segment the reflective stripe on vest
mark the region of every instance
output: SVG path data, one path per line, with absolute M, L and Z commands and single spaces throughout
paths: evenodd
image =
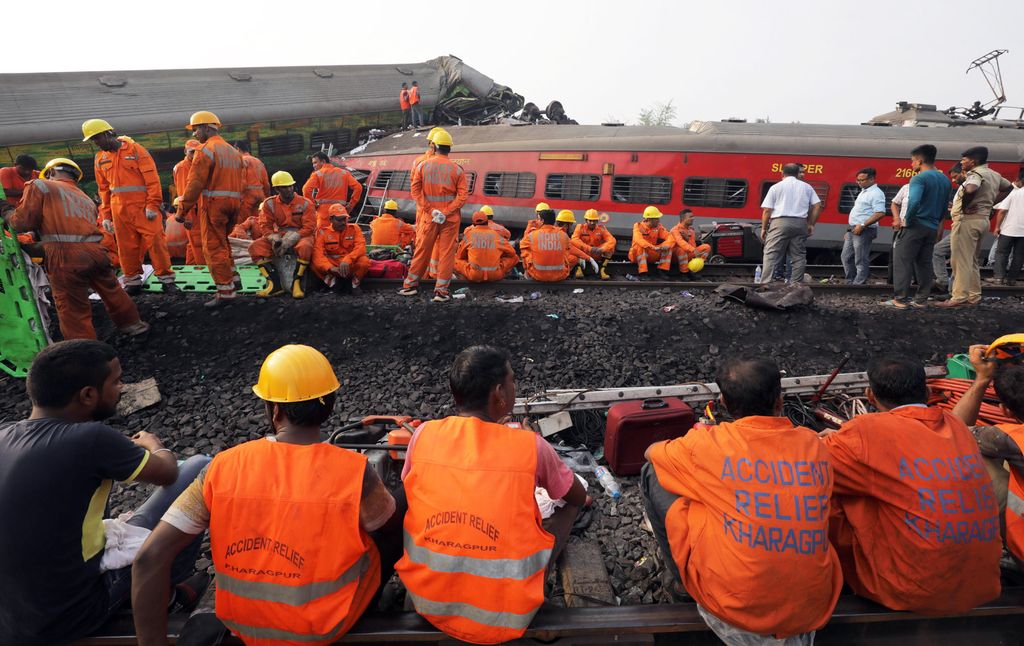
M 528 627 L 536 613 L 533 611 L 521 614 L 517 613 L 488 611 L 472 605 L 458 602 L 439 602 L 428 600 L 407 591 L 412 599 L 417 612 L 422 615 L 433 616 L 458 616 L 487 626 L 517 630 L 523 630 Z
M 344 620 L 327 633 L 318 635 L 299 633 L 278 629 L 246 625 L 224 619 L 220 621 L 230 630 L 239 634 L 259 639 L 286 640 L 306 642 L 333 641 L 340 633 L 345 624 Z
M 408 532 L 404 532 L 404 547 L 410 561 L 425 566 L 433 572 L 470 574 L 486 578 L 524 580 L 531 577 L 541 570 L 547 567 L 552 551 L 551 549 L 542 550 L 521 559 L 484 559 L 465 556 L 456 556 L 433 551 L 428 548 L 416 545 L 412 537 Z M 433 614 L 451 614 L 449 613 L 429 613 Z
M 323 200 L 318 200 L 320 204 L 347 204 L 347 201 L 334 199 L 321 199 Z
M 499 266 L 489 266 L 485 267 L 474 263 L 469 263 L 470 268 L 480 271 L 495 271 L 499 269 Z
M 544 265 L 532 264 L 533 268 L 539 271 L 562 271 L 566 269 L 566 265 Z
M 216 158 L 213 152 L 208 148 L 204 147 L 205 148 L 202 148 L 203 152 L 212 160 Z
M 210 198 L 224 197 L 227 198 L 234 198 L 241 199 L 241 193 L 239 192 L 218 190 L 202 190 L 202 196 Z
M 147 192 L 147 188 L 144 186 L 122 186 L 111 189 L 111 193 L 141 192 Z
M 368 554 L 364 553 L 356 562 L 333 581 L 322 581 L 296 586 L 283 585 L 267 582 L 250 581 L 236 578 L 219 569 L 216 574 L 218 588 L 239 596 L 262 601 L 270 601 L 293 606 L 299 606 L 336 592 L 345 586 L 360 579 L 367 569 L 370 561 Z
M 80 243 L 95 242 L 97 243 L 102 241 L 102 234 L 88 235 L 62 234 L 45 234 L 40 236 L 40 240 L 44 243 L 49 242 Z
M 247 190 L 260 190 L 264 187 L 260 184 L 256 185 L 246 185 L 244 188 Z
M 447 202 L 452 201 L 457 197 L 454 195 L 424 195 L 425 199 L 430 202 Z
M 1024 517 L 1024 500 L 1013 491 L 1008 491 L 1007 504 L 1007 509 L 1020 516 Z

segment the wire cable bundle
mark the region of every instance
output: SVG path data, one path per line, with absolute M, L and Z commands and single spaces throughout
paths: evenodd
M 956 405 L 971 386 L 972 381 L 968 379 L 950 378 L 929 379 L 928 384 L 930 388 L 929 406 L 937 406 L 943 410 L 952 411 Z M 1004 414 L 1000 407 L 999 399 L 994 389 L 990 384 L 984 394 L 978 417 L 978 425 L 1016 424 L 1016 420 Z

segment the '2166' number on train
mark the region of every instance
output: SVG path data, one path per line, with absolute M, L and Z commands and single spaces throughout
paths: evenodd
M 897 168 L 895 177 L 899 178 L 911 178 L 917 174 L 913 169 L 908 167 L 909 168 Z

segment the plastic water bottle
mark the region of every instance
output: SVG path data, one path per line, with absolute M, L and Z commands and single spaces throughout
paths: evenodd
M 754 275 L 754 282 L 756 283 L 760 283 L 762 275 L 762 269 L 761 265 L 758 265 L 755 270 Z
M 596 477 L 608 495 L 614 500 L 618 500 L 621 496 L 621 490 L 619 484 L 609 470 L 606 467 L 600 466 L 595 470 Z

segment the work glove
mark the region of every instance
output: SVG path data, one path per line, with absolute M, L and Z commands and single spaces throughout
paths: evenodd
M 114 226 L 111 220 L 105 220 L 101 223 L 105 231 L 111 234 L 115 233 L 114 232 Z
M 298 243 L 301 237 L 298 231 L 290 231 L 285 233 L 281 239 L 282 252 L 286 252 L 292 249 Z
M 446 223 L 446 217 L 444 213 L 439 210 L 435 209 L 431 212 L 432 218 L 432 222 L 439 225 Z
M 159 215 L 158 211 L 154 209 L 150 208 L 145 208 L 145 216 L 148 221 L 153 221 L 157 219 Z
M 589 264 L 591 268 L 595 274 L 598 273 L 599 269 L 597 262 L 593 259 L 589 259 Z
M 279 252 L 282 242 L 282 235 L 277 233 L 272 233 L 265 236 L 270 243 L 275 254 L 279 254 Z
M 341 277 L 345 278 L 349 277 L 351 272 L 351 268 L 350 263 L 346 262 L 341 262 L 338 266 L 333 268 L 332 271 Z

